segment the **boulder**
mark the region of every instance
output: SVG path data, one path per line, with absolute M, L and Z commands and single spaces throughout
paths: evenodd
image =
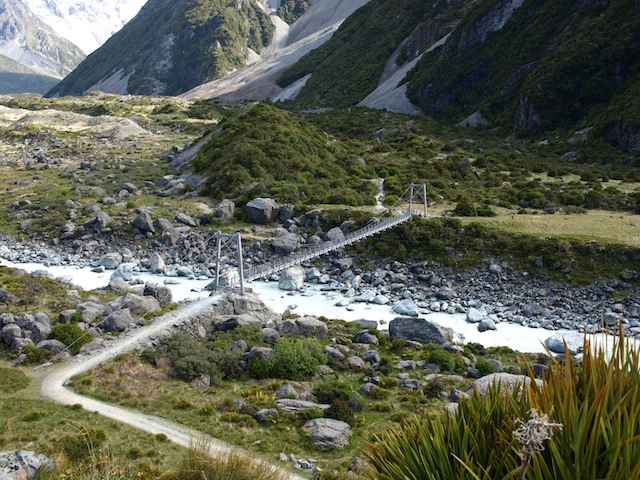
M 46 350 L 53 354 L 58 354 L 66 349 L 66 345 L 58 340 L 53 339 L 49 340 L 43 340 L 35 344 L 37 348 Z
M 17 325 L 13 324 L 9 324 L 4 326 L 0 332 L 0 336 L 5 344 L 10 345 L 17 339 L 22 338 L 23 336 L 21 328 Z
M 53 472 L 57 466 L 54 460 L 42 454 L 24 450 L 18 450 L 16 451 L 8 451 L 0 452 L 0 474 L 6 475 L 11 479 L 34 478 L 38 472 Z
M 409 340 L 424 341 L 441 345 L 453 341 L 453 330 L 439 325 L 422 318 L 415 318 L 399 317 L 392 320 L 389 324 L 389 334 L 391 338 L 400 338 Z
M 226 199 L 220 202 L 217 207 L 215 212 L 215 216 L 225 221 L 233 220 L 235 216 L 235 204 L 232 200 Z
M 3 303 L 7 305 L 14 305 L 18 304 L 20 300 L 17 296 L 10 292 L 4 289 L 0 288 L 0 303 Z
M 301 289 L 304 284 L 304 270 L 299 266 L 293 266 L 283 271 L 280 276 L 278 284 L 278 289 L 286 291 L 297 291 Z
M 118 266 L 111 275 L 111 279 L 119 277 L 126 281 L 131 281 L 133 278 L 133 270 L 134 264 L 130 263 L 126 263 Z
M 345 235 L 343 231 L 340 227 L 336 227 L 331 229 L 327 232 L 327 240 L 333 242 L 340 242 L 344 240 L 345 239 Z
M 152 296 L 141 296 L 131 293 L 127 293 L 125 296 L 119 297 L 116 301 L 120 306 L 121 309 L 128 309 L 131 313 L 138 314 L 143 314 L 155 312 L 160 312 L 162 309 L 157 299 Z
M 381 357 L 379 353 L 375 350 L 369 350 L 369 351 L 362 352 L 361 357 L 363 360 L 372 364 L 378 363 L 381 361 Z
M 323 347 L 323 353 L 327 354 L 328 359 L 333 361 L 337 361 L 339 362 L 344 360 L 345 356 L 341 351 L 334 347 L 328 345 Z
M 127 328 L 133 323 L 133 319 L 129 310 L 125 308 L 112 313 L 103 320 L 99 325 L 100 328 L 105 331 L 110 333 L 117 332 L 122 332 Z
M 313 408 L 320 410 L 326 410 L 331 406 L 327 404 L 319 404 L 314 402 L 296 399 L 291 399 L 284 398 L 276 400 L 276 405 L 279 410 L 284 411 L 290 413 L 297 413 L 306 411 Z
M 117 252 L 111 252 L 113 253 L 108 253 L 104 255 L 99 259 L 98 264 L 105 267 L 105 269 L 113 270 L 118 267 L 118 265 L 122 262 L 122 258 L 123 258 L 121 254 Z
M 166 265 L 161 255 L 157 253 L 152 253 L 149 260 L 149 268 L 152 273 L 157 274 L 166 272 Z
M 131 286 L 121 277 L 115 277 L 110 280 L 109 285 L 109 289 L 115 292 L 120 293 L 125 293 L 131 290 Z
M 278 410 L 273 408 L 266 408 L 260 410 L 254 414 L 254 419 L 260 423 L 263 423 L 274 417 L 278 417 L 279 415 Z
M 284 384 L 280 389 L 279 388 L 275 395 L 277 399 L 288 398 L 298 398 L 298 394 L 294 387 L 291 384 L 287 383 L 288 384 Z
M 577 332 L 567 332 L 565 333 L 557 333 L 546 339 L 544 343 L 549 350 L 554 353 L 565 354 L 565 342 L 570 354 L 577 354 L 583 350 L 584 342 L 584 335 Z
M 279 207 L 276 201 L 270 198 L 257 198 L 250 201 L 246 204 L 246 213 L 249 220 L 257 224 L 265 225 L 274 222 L 279 213 Z
M 145 211 L 137 215 L 134 219 L 132 223 L 134 227 L 143 232 L 155 233 L 154 223 L 149 213 Z
M 276 330 L 282 335 L 300 336 L 322 338 L 326 337 L 328 330 L 327 325 L 323 322 L 314 317 L 307 316 L 294 319 L 282 321 L 276 325 Z
M 497 328 L 495 322 L 490 318 L 484 318 L 478 325 L 477 329 L 481 332 L 485 332 L 489 330 L 497 330 Z
M 419 316 L 420 312 L 418 306 L 413 301 L 409 299 L 405 299 L 400 301 L 393 305 L 392 310 L 393 312 L 404 316 L 415 317 Z
M 379 344 L 379 340 L 377 336 L 371 333 L 367 330 L 362 330 L 355 334 L 352 340 L 355 343 L 378 345 Z
M 444 287 L 439 288 L 437 292 L 436 293 L 436 297 L 441 300 L 450 300 L 454 299 L 457 295 L 455 291 L 452 288 L 444 286 Z
M 221 315 L 240 315 L 246 313 L 262 320 L 265 325 L 271 322 L 276 322 L 280 321 L 282 317 L 267 306 L 262 301 L 257 295 L 247 292 L 243 296 L 236 293 L 230 293 L 216 305 L 216 312 Z
M 351 356 L 347 358 L 347 365 L 350 370 L 352 370 L 357 371 L 366 369 L 368 365 L 366 363 L 363 359 L 357 356 Z
M 157 218 L 153 223 L 153 227 L 158 230 L 164 232 L 169 231 L 174 229 L 174 226 L 172 222 L 165 218 Z
M 174 219 L 177 223 L 187 226 L 192 227 L 197 227 L 198 223 L 192 217 L 187 214 L 181 212 L 176 215 Z
M 290 204 L 284 204 L 280 209 L 278 217 L 279 222 L 285 222 L 293 218 L 295 214 L 295 209 L 294 205 Z
M 146 284 L 143 291 L 143 296 L 151 296 L 155 298 L 159 301 L 160 305 L 166 305 L 172 303 L 172 294 L 171 290 L 167 287 L 163 285 L 157 284 Z
M 258 328 L 262 327 L 262 322 L 260 319 L 253 316 L 249 314 L 240 314 L 242 315 L 225 316 L 221 317 L 221 321 L 215 324 L 216 330 L 224 331 L 233 330 L 239 327 L 249 326 Z
M 107 306 L 96 302 L 92 302 L 88 301 L 77 305 L 76 309 L 80 311 L 80 316 L 79 321 L 92 325 L 98 320 L 103 318 L 110 313 L 111 313 Z
M 52 332 L 50 324 L 46 323 L 37 322 L 33 322 L 28 328 L 31 333 L 31 338 L 34 343 L 38 343 L 44 340 L 48 339 Z
M 297 234 L 289 233 L 284 235 L 273 241 L 271 245 L 275 252 L 281 255 L 288 255 L 294 251 L 298 246 L 300 238 Z
M 244 360 L 248 362 L 256 358 L 261 359 L 264 363 L 269 358 L 275 355 L 275 351 L 271 348 L 265 347 L 252 347 L 250 351 L 244 356 Z
M 466 321 L 469 323 L 478 323 L 482 321 L 484 319 L 485 315 L 477 309 L 473 307 L 470 307 L 467 312 L 466 317 Z
M 306 422 L 302 430 L 310 436 L 310 440 L 312 444 L 320 448 L 343 448 L 349 445 L 349 438 L 353 433 L 349 424 L 339 420 L 328 418 L 318 418 Z
M 494 373 L 475 380 L 475 381 L 467 392 L 469 394 L 473 393 L 474 388 L 481 395 L 486 395 L 490 386 L 494 384 L 499 385 L 501 389 L 506 389 L 512 394 L 517 386 L 528 386 L 532 380 L 530 376 L 505 373 Z M 537 379 L 535 380 L 541 388 L 543 384 L 542 380 Z

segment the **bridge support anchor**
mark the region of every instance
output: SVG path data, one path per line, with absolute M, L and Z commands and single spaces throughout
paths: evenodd
M 411 191 L 409 203 L 409 213 L 413 214 L 414 199 L 418 201 L 422 200 L 423 212 L 419 214 L 426 218 L 427 216 L 427 192 L 425 183 L 421 184 L 415 184 L 411 183 Z
M 216 235 L 216 257 L 215 276 L 214 289 L 219 290 L 220 267 L 222 248 L 228 248 L 231 253 L 230 245 L 231 245 L 235 239 L 236 246 L 238 268 L 239 272 L 240 292 L 243 297 L 245 293 L 244 284 L 244 277 L 243 258 L 241 238 L 240 233 L 232 234 L 224 234 L 219 231 Z

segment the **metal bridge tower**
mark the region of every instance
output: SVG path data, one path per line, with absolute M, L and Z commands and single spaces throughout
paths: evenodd
M 424 217 L 427 217 L 427 192 L 425 183 L 421 184 L 413 184 L 412 182 L 409 204 L 409 213 L 413 214 L 414 199 L 418 201 L 422 200 L 423 212 L 418 214 Z
M 214 289 L 218 291 L 219 285 L 221 253 L 223 247 L 227 248 L 231 251 L 230 247 L 234 240 L 235 240 L 237 251 L 240 287 L 240 292 L 243 297 L 245 292 L 244 285 L 244 277 L 243 258 L 241 238 L 240 233 L 230 234 L 224 234 L 220 232 L 217 232 L 216 237 L 216 257 L 215 278 Z

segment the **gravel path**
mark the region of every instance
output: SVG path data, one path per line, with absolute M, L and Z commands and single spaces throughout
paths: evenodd
M 81 404 L 83 408 L 124 423 L 152 434 L 164 434 L 173 442 L 184 447 L 191 447 L 195 440 L 204 439 L 210 446 L 211 455 L 228 453 L 234 447 L 200 432 L 162 418 L 133 411 L 80 395 L 65 387 L 66 383 L 74 376 L 87 371 L 121 354 L 135 349 L 151 338 L 211 308 L 221 299 L 223 295 L 218 295 L 184 305 L 178 309 L 155 319 L 146 327 L 129 332 L 119 337 L 112 345 L 92 355 L 79 355 L 65 363 L 51 367 L 42 379 L 41 394 L 60 403 L 70 405 Z M 300 480 L 306 478 L 287 472 L 291 479 Z

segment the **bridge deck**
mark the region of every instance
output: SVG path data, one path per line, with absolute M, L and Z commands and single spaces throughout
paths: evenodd
M 285 257 L 277 259 L 274 262 L 245 270 L 244 277 L 246 281 L 250 281 L 270 275 L 338 249 L 391 228 L 412 218 L 412 212 L 405 213 L 367 226 L 354 232 L 347 234 L 344 239 L 336 241 L 328 241 L 316 246 L 307 248 L 305 251 L 289 255 Z

